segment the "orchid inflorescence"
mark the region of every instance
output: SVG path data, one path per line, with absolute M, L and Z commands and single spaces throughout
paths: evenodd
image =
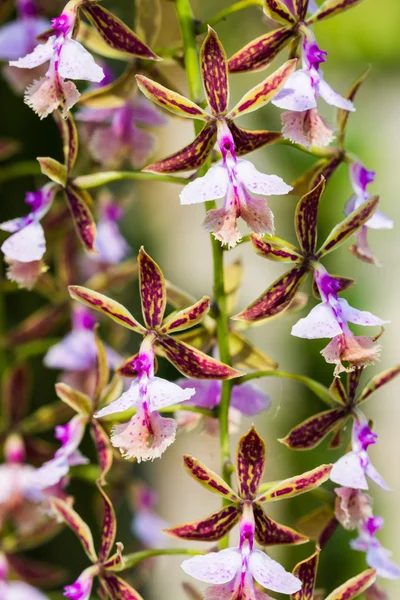
M 47 181 L 25 196 L 29 214 L 0 223 L 6 275 L 5 292 L 17 287 L 37 292 L 47 302 L 18 325 L 2 333 L 0 362 L 9 362 L 2 379 L 2 418 L 0 425 L 4 461 L 0 468 L 0 597 L 7 599 L 46 600 L 39 587 L 56 587 L 66 581 L 65 569 L 33 561 L 21 553 L 46 543 L 66 525 L 77 535 L 90 563 L 73 584 L 64 585 L 64 596 L 73 600 L 89 600 L 94 586 L 98 598 L 141 600 L 135 580 L 126 581 L 121 574 L 153 556 L 175 554 L 190 555 L 181 563 L 184 573 L 208 585 L 203 593 L 185 581 L 184 588 L 190 597 L 211 600 L 271 600 L 269 592 L 289 595 L 292 600 L 345 600 L 365 594 L 367 599 L 388 598 L 375 579 L 400 579 L 400 569 L 376 537 L 384 518 L 374 515 L 368 490 L 371 481 L 385 490 L 391 489 L 372 463 L 367 449 L 379 438 L 360 405 L 400 373 L 400 366 L 391 367 L 360 385 L 365 370 L 379 359 L 384 319 L 350 305 L 342 295 L 355 280 L 328 272 L 324 257 L 353 237 L 350 254 L 372 266 L 379 264 L 367 240 L 368 230 L 393 228 L 393 221 L 377 210 L 380 199 L 367 191 L 376 176 L 348 149 L 345 137 L 350 113 L 356 111 L 356 95 L 368 73 L 358 78 L 344 97 L 332 89 L 321 70 L 328 53 L 319 47 L 312 25 L 357 5 L 361 0 L 251 0 L 234 3 L 210 20 L 213 26 L 241 9 L 260 6 L 273 28 L 228 57 L 214 27 L 193 17 L 190 0 L 174 0 L 182 41 L 152 50 L 160 32 L 162 0 L 135 0 L 136 33 L 97 0 L 69 0 L 61 14 L 50 19 L 37 0 L 16 0 L 16 17 L 0 27 L 0 54 L 3 78 L 40 118 L 54 117 L 63 150 L 63 161 L 41 156 L 34 168 Z M 183 186 L 179 194 L 181 205 L 206 203 L 205 230 L 212 234 L 214 293 L 198 300 L 166 278 L 158 263 L 141 246 L 136 258 L 122 231 L 127 231 L 127 199 L 117 186 L 112 193 L 107 184 L 127 180 L 166 181 Z M 239 439 L 235 464 L 231 458 L 230 435 L 240 429 L 242 416 L 255 418 L 269 408 L 273 399 L 252 380 L 270 376 L 298 380 L 330 407 L 293 427 L 280 441 L 290 450 L 312 450 L 330 434 L 329 448 L 341 449 L 347 423 L 352 420 L 351 442 L 334 464 L 323 464 L 281 481 L 263 482 L 267 446 L 254 425 Z M 157 514 L 154 491 L 132 476 L 131 464 L 161 458 L 178 435 L 201 429 L 221 440 L 221 475 L 186 453 L 183 468 L 207 490 L 222 498 L 222 507 L 201 519 L 173 527 Z M 310 274 L 317 304 L 292 326 L 293 337 L 330 340 L 320 354 L 334 369 L 330 387 L 303 375 L 281 371 L 273 358 L 246 338 L 246 329 L 303 309 L 309 298 L 300 288 Z M 330 592 L 315 590 L 319 559 L 338 526 L 359 532 L 349 545 L 365 554 L 368 568 Z M 288 269 L 249 305 L 236 314 L 237 295 L 244 274 L 241 260 L 225 265 L 226 251 L 249 242 L 259 256 L 288 265 Z M 280 176 L 263 174 L 244 156 L 262 147 L 284 144 L 318 157 L 318 161 L 289 186 Z M 327 183 L 342 163 L 347 166 L 353 193 L 343 208 L 344 218 L 317 244 L 319 206 Z M 187 146 L 149 164 L 157 146 L 157 129 L 168 123 L 170 114 L 194 121 L 195 137 Z M 68 486 L 74 476 L 92 483 L 102 508 L 100 543 L 75 508 Z M 296 529 L 272 520 L 263 505 L 307 493 L 323 503 L 299 520 Z M 42 353 L 45 367 L 60 371 L 54 390 L 58 400 L 29 410 L 33 374 L 28 359 Z M 301 196 L 293 213 L 297 245 L 276 235 L 274 217 L 266 199 L 288 194 Z M 290 56 L 230 108 L 230 76 L 265 69 L 290 44 Z M 118 541 L 116 511 L 127 494 L 134 512 L 131 531 L 142 549 L 128 554 Z M 281 110 L 282 131 L 244 129 L 237 120 L 269 104 Z M 271 547 L 310 543 L 314 547 L 291 573 L 265 551 Z M 142 319 L 120 302 L 121 290 L 138 277 Z M 179 93 L 167 70 L 171 62 L 186 69 L 189 97 Z M 170 547 L 167 535 L 187 541 L 209 542 L 208 549 Z M 321 100 L 337 109 L 336 128 L 318 113 Z M 0 160 L 7 159 L 19 149 L 12 140 L 0 140 Z M 355 335 L 349 324 L 377 328 L 373 335 Z M 60 446 L 56 449 L 40 435 L 53 429 Z M 166 378 L 166 361 L 181 375 L 175 382 Z M 110 58 L 127 64 L 121 75 L 107 63 Z M 72 322 L 68 333 L 54 340 L 67 318 Z M 230 531 L 238 524 L 239 544 L 230 543 Z M 87 429 L 94 444 L 81 451 Z M 91 83 L 79 92 L 75 80 Z M 15 174 L 23 174 L 24 163 L 16 163 Z M 242 235 L 240 216 L 251 233 Z M 94 200 L 90 190 L 101 188 Z

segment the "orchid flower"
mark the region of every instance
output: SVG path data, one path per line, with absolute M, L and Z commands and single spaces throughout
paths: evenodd
M 390 489 L 370 461 L 367 451 L 368 447 L 376 443 L 378 436 L 370 428 L 366 417 L 357 408 L 357 416 L 354 421 L 352 433 L 352 450 L 339 459 L 333 466 L 330 477 L 332 481 L 346 487 L 363 490 L 367 490 L 369 486 L 366 477 L 367 476 L 383 489 L 388 490 Z
M 314 280 L 320 294 L 322 302 L 312 309 L 308 316 L 299 320 L 292 328 L 292 335 L 307 339 L 332 338 L 332 340 L 321 353 L 327 362 L 336 364 L 335 371 L 336 375 L 346 369 L 342 364 L 342 360 L 351 364 L 351 369 L 373 363 L 378 359 L 380 347 L 375 344 L 373 339 L 365 336 L 354 336 L 348 325 L 349 322 L 365 326 L 381 326 L 388 322 L 366 311 L 361 311 L 350 306 L 346 300 L 338 297 L 338 292 L 341 287 L 340 282 L 329 274 L 321 264 L 314 269 Z
M 163 531 L 168 525 L 166 521 L 158 515 L 154 508 L 157 502 L 157 495 L 144 483 L 139 483 L 133 486 L 132 494 L 134 507 L 134 516 L 132 520 L 131 527 L 132 532 L 137 539 L 147 548 L 158 548 L 165 547 L 167 539 Z
M 251 383 L 245 383 L 233 387 L 231 395 L 231 399 L 229 413 L 230 431 L 237 431 L 240 421 L 241 415 L 249 416 L 253 416 L 269 408 L 271 403 L 271 399 L 261 388 Z M 195 390 L 195 394 L 192 399 L 185 401 L 184 404 L 203 408 L 214 409 L 219 405 L 220 401 L 222 387 L 221 382 L 216 380 L 206 381 L 199 381 L 181 378 L 176 382 L 181 388 L 185 389 L 190 386 Z M 182 410 L 176 412 L 176 418 L 179 426 L 190 431 L 200 423 L 203 418 L 205 431 L 213 435 L 218 434 L 218 419 L 206 415 L 204 419 L 201 414 Z
M 353 530 L 359 528 L 363 522 L 373 516 L 372 509 L 372 498 L 360 490 L 348 487 L 341 487 L 334 490 L 337 496 L 335 504 L 335 517 L 346 530 Z
M 183 390 L 177 385 L 161 378 L 154 376 L 154 353 L 151 336 L 148 336 L 142 343 L 138 356 L 133 365 L 138 375 L 128 391 L 122 394 L 120 398 L 96 412 L 95 417 L 99 418 L 134 408 L 138 410 L 128 423 L 114 426 L 111 438 L 112 444 L 119 449 L 125 458 L 136 458 L 138 462 L 159 458 L 175 438 L 177 425 L 174 419 L 161 417 L 159 410 L 188 399 L 194 394 L 195 390 L 190 388 Z
M 26 89 L 25 96 L 25 101 L 42 119 L 46 117 L 62 104 L 64 118 L 70 109 L 78 100 L 80 95 L 74 83 L 64 79 L 81 79 L 100 83 L 104 76 L 102 68 L 96 64 L 91 54 L 78 42 L 72 38 L 78 5 L 81 0 L 70 0 L 60 16 L 52 20 L 53 29 L 55 33 L 43 44 L 39 44 L 32 52 L 17 60 L 11 60 L 9 64 L 14 67 L 32 69 L 49 62 L 49 66 L 45 76 L 35 82 Z
M 375 211 L 373 215 L 356 234 L 357 242 L 355 245 L 351 246 L 350 251 L 362 260 L 374 264 L 379 265 L 379 261 L 374 256 L 369 247 L 367 239 L 368 229 L 378 230 L 383 229 L 392 229 L 394 225 L 393 221 L 379 211 Z M 351 183 L 355 194 L 350 199 L 345 208 L 346 215 L 350 215 L 356 209 L 364 202 L 371 197 L 367 190 L 367 186 L 375 180 L 375 172 L 367 170 L 361 162 L 351 162 L 349 169 Z
M 329 145 L 334 137 L 332 128 L 319 114 L 317 108 L 317 101 L 320 96 L 329 104 L 348 111 L 355 111 L 353 103 L 335 92 L 325 80 L 319 65 L 326 60 L 327 53 L 319 48 L 313 34 L 307 29 L 303 39 L 302 50 L 302 68 L 291 75 L 281 90 L 272 101 L 274 105 L 289 112 L 282 113 L 283 136 L 308 148 L 312 146 L 323 147 Z
M 1 249 L 9 266 L 7 277 L 12 280 L 17 282 L 22 286 L 31 289 L 35 284 L 38 277 L 46 268 L 41 260 L 46 250 L 46 245 L 43 227 L 40 222 L 50 209 L 58 187 L 52 182 L 35 192 L 28 192 L 24 200 L 32 209 L 28 215 L 1 223 L 0 229 L 13 234 L 2 244 Z
M 96 226 L 97 233 L 95 245 L 95 249 L 98 254 L 94 254 L 89 257 L 93 260 L 111 265 L 120 263 L 126 257 L 130 249 L 128 244 L 120 231 L 117 223 L 123 216 L 123 210 L 118 204 L 114 203 L 111 199 L 107 198 L 101 204 L 101 211 L 100 218 Z
M 366 553 L 366 561 L 368 565 L 376 570 L 378 576 L 388 579 L 400 579 L 400 567 L 391 560 L 391 552 L 382 546 L 375 536 L 377 532 L 383 527 L 384 521 L 383 517 L 371 517 L 363 523 L 359 530 L 359 537 L 349 543 L 352 549 L 361 551 Z
M 245 598 L 257 600 L 270 600 L 266 594 L 255 589 L 253 579 L 263 587 L 273 591 L 285 594 L 293 594 L 301 589 L 302 583 L 298 578 L 287 572 L 279 563 L 272 559 L 265 553 L 254 548 L 255 523 L 251 505 L 245 503 L 240 523 L 240 543 L 238 548 L 228 548 L 217 553 L 212 552 L 202 556 L 196 556 L 184 561 L 181 566 L 186 573 L 199 580 L 212 585 L 206 590 L 205 596 L 206 600 L 233 600 L 237 598 Z
M 186 205 L 224 198 L 224 208 L 209 210 L 204 223 L 206 230 L 213 232 L 215 238 L 230 247 L 234 247 L 242 237 L 237 226 L 237 219 L 241 217 L 255 234 L 274 233 L 274 220 L 272 211 L 267 205 L 266 200 L 252 195 L 279 195 L 288 193 L 292 188 L 276 175 L 266 175 L 261 173 L 248 161 L 236 158 L 234 139 L 230 130 L 223 120 L 217 123 L 217 142 L 223 157 L 222 161 L 211 167 L 205 176 L 198 178 L 186 185 L 180 195 L 181 204 Z

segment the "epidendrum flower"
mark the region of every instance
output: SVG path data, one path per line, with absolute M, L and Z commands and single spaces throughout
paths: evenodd
M 229 413 L 230 429 L 236 431 L 240 423 L 240 415 L 253 416 L 269 408 L 271 403 L 270 397 L 260 388 L 254 384 L 250 383 L 244 383 L 233 387 L 231 394 L 230 406 Z M 185 405 L 209 409 L 215 409 L 219 405 L 221 396 L 222 386 L 221 382 L 216 380 L 206 381 L 199 381 L 183 378 L 176 381 L 181 388 L 186 389 L 190 386 L 195 391 L 194 396 L 189 400 L 183 401 Z M 202 419 L 202 415 L 194 412 L 188 412 L 184 410 L 179 410 L 176 414 L 176 418 L 180 426 L 190 430 L 197 426 Z M 218 420 L 216 417 L 204 416 L 204 426 L 206 431 L 212 434 L 218 433 Z
M 13 234 L 2 244 L 1 249 L 9 266 L 7 277 L 30 290 L 35 284 L 39 275 L 46 270 L 42 260 L 46 250 L 46 245 L 43 227 L 40 222 L 49 210 L 57 191 L 57 186 L 52 182 L 35 192 L 27 192 L 25 202 L 31 207 L 31 211 L 28 215 L 1 223 L 0 229 Z
M 391 560 L 391 552 L 384 548 L 375 535 L 383 526 L 385 520 L 381 517 L 372 516 L 363 522 L 359 529 L 359 537 L 350 542 L 350 546 L 355 550 L 361 551 L 366 553 L 366 561 L 369 566 L 375 569 L 378 576 L 388 579 L 400 579 L 400 567 Z
M 378 230 L 383 229 L 392 229 L 394 225 L 393 221 L 379 211 L 375 211 L 374 215 L 369 219 L 357 233 L 357 243 L 350 247 L 350 251 L 360 259 L 379 266 L 379 262 L 373 254 L 369 246 L 367 238 L 368 233 L 368 229 Z M 371 196 L 366 187 L 375 180 L 376 172 L 367 170 L 361 162 L 355 161 L 350 164 L 349 169 L 350 178 L 354 193 L 348 202 L 345 208 L 345 213 L 349 215 Z
M 323 351 L 323 355 L 327 362 L 335 364 L 335 374 L 339 374 L 344 368 L 341 361 L 350 362 L 349 369 L 374 363 L 379 354 L 379 347 L 375 345 L 376 338 L 354 335 L 347 326 L 348 322 L 366 325 L 381 325 L 386 322 L 370 313 L 351 308 L 346 301 L 337 297 L 338 291 L 348 288 L 354 281 L 341 277 L 331 277 L 320 264 L 321 258 L 339 246 L 366 223 L 373 214 L 378 204 L 378 197 L 369 198 L 350 215 L 335 227 L 317 251 L 317 218 L 319 201 L 324 188 L 324 178 L 322 177 L 317 185 L 300 199 L 295 212 L 295 227 L 300 249 L 282 239 L 267 235 L 263 237 L 252 235 L 251 240 L 256 252 L 271 260 L 289 263 L 293 265 L 284 275 L 279 278 L 255 301 L 232 319 L 254 322 L 274 316 L 287 309 L 310 271 L 314 271 L 314 279 L 317 285 L 315 291 L 322 300 L 321 305 L 313 309 L 309 317 L 294 326 L 292 333 L 304 337 L 333 337 L 332 341 Z
M 361 311 L 350 306 L 346 300 L 338 297 L 338 292 L 341 288 L 341 282 L 331 276 L 321 264 L 314 268 L 314 281 L 320 295 L 322 302 L 312 309 L 308 316 L 299 320 L 292 328 L 292 335 L 307 339 L 332 338 L 331 342 L 321 352 L 327 362 L 336 364 L 335 375 L 347 369 L 342 365 L 342 361 L 350 363 L 350 369 L 375 362 L 379 354 L 380 347 L 375 344 L 373 338 L 362 336 L 355 336 L 349 328 L 348 323 L 366 326 L 381 326 L 389 322 L 381 319 L 366 311 Z
M 282 115 L 283 136 L 308 148 L 312 146 L 328 146 L 334 137 L 333 129 L 319 114 L 317 108 L 317 101 L 320 96 L 329 104 L 341 109 L 351 111 L 355 110 L 353 103 L 349 100 L 344 98 L 334 91 L 324 78 L 319 64 L 326 61 L 327 53 L 319 49 L 314 36 L 310 30 L 305 29 L 302 45 L 302 68 L 291 75 L 281 90 L 272 101 L 273 104 L 286 110 Z
M 133 534 L 145 547 L 152 548 L 164 547 L 166 544 L 166 537 L 163 531 L 168 525 L 166 521 L 156 512 L 155 507 L 157 503 L 157 494 L 148 486 L 143 482 L 136 482 L 132 487 L 131 496 L 133 505 L 134 515 L 131 524 L 131 530 Z
M 160 350 L 165 357 L 184 375 L 200 379 L 226 379 L 239 376 L 241 373 L 192 347 L 176 338 L 171 333 L 185 330 L 201 322 L 209 310 L 210 300 L 207 296 L 192 305 L 164 319 L 167 298 L 164 277 L 158 266 L 141 247 L 138 258 L 139 268 L 139 282 L 142 305 L 142 310 L 145 326 L 141 325 L 122 305 L 94 291 L 78 286 L 69 286 L 70 293 L 73 298 L 90 307 L 104 313 L 120 324 L 140 334 L 144 337 L 139 353 L 128 359 L 119 367 L 118 372 L 123 375 L 136 378 L 129 389 L 119 399 L 98 411 L 96 416 L 100 418 L 132 408 L 136 408 L 136 413 L 127 424 L 114 426 L 111 440 L 113 445 L 119 448 L 126 458 L 135 456 L 138 460 L 148 460 L 160 456 L 175 438 L 176 423 L 173 419 L 161 417 L 158 411 L 193 396 L 193 390 L 183 390 L 175 384 L 154 376 L 154 351 Z
M 91 260 L 98 261 L 110 265 L 120 263 L 128 254 L 130 249 L 118 226 L 118 222 L 122 219 L 124 212 L 122 208 L 109 197 L 102 197 L 100 204 L 100 217 L 96 225 L 97 234 L 95 245 L 95 249 L 97 253 L 90 256 Z

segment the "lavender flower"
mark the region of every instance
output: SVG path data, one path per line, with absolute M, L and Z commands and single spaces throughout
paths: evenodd
M 111 265 L 120 263 L 126 257 L 130 250 L 129 246 L 120 231 L 117 223 L 123 216 L 123 209 L 108 197 L 101 203 L 101 209 L 100 218 L 96 226 L 97 232 L 95 247 L 98 255 L 91 255 L 91 259 L 97 261 Z
M 384 521 L 383 517 L 371 517 L 365 521 L 359 530 L 359 537 L 349 543 L 352 548 L 366 553 L 366 561 L 368 565 L 376 570 L 378 576 L 388 579 L 400 579 L 400 567 L 393 562 L 390 558 L 392 553 L 382 546 L 375 536 L 378 531 L 383 527 Z
M 157 497 L 154 491 L 149 488 L 145 483 L 140 483 L 134 486 L 133 495 L 134 509 L 135 513 L 132 520 L 131 529 L 136 538 L 147 548 L 158 548 L 166 546 L 166 537 L 162 530 L 169 526 L 166 521 L 158 515 L 154 508 L 157 502 Z

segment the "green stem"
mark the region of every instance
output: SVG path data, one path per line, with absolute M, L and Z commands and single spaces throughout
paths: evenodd
M 192 556 L 201 555 L 205 553 L 201 551 L 192 549 L 174 549 L 168 548 L 166 549 L 159 549 L 139 551 L 123 556 L 122 567 L 117 570 L 122 571 L 132 567 L 136 565 L 143 560 L 156 556 L 169 555 L 185 555 Z
M 230 16 L 230 15 L 247 8 L 253 6 L 263 7 L 263 0 L 240 0 L 234 3 L 230 6 L 224 9 L 219 12 L 213 17 L 207 20 L 207 22 L 203 23 L 197 27 L 197 33 L 202 33 L 207 32 L 207 26 L 209 25 L 213 27 Z
M 175 8 L 183 40 L 184 62 L 188 84 L 190 99 L 197 103 L 201 103 L 203 96 L 203 90 L 201 73 L 196 41 L 196 24 L 189 0 L 175 0 Z M 231 361 L 229 349 L 229 332 L 228 325 L 229 317 L 227 309 L 224 278 L 223 250 L 219 242 L 211 236 L 213 263 L 213 289 L 215 305 L 218 347 L 220 360 L 224 363 L 230 365 Z M 221 398 L 218 411 L 220 430 L 220 440 L 222 475 L 225 481 L 230 484 L 232 470 L 231 465 L 229 429 L 229 411 L 232 381 L 222 381 Z M 229 542 L 227 535 L 220 541 L 220 548 L 226 548 Z M 215 208 L 215 201 L 210 201 L 206 203 L 206 211 Z M 195 121 L 194 126 L 197 135 L 201 128 L 201 123 Z M 199 172 L 199 176 L 205 173 L 208 167 L 208 163 Z
M 102 172 L 86 175 L 79 176 L 74 179 L 74 183 L 80 188 L 87 189 L 101 186 L 114 181 L 128 180 L 149 181 L 158 181 L 182 184 L 188 184 L 188 179 L 187 178 L 168 175 L 166 174 L 160 174 L 130 171 L 110 171 L 108 172 Z
M 328 389 L 322 384 L 308 377 L 283 371 L 270 370 L 268 371 L 258 371 L 250 373 L 234 380 L 233 385 L 239 385 L 252 380 L 265 377 L 275 377 L 294 380 L 300 382 L 312 391 L 320 399 L 329 406 L 333 406 L 333 399 L 330 394 Z
M 34 176 L 42 174 L 40 168 L 38 161 L 22 161 L 20 162 L 14 163 L 0 168 L 0 183 L 11 180 L 21 177 L 26 176 Z

